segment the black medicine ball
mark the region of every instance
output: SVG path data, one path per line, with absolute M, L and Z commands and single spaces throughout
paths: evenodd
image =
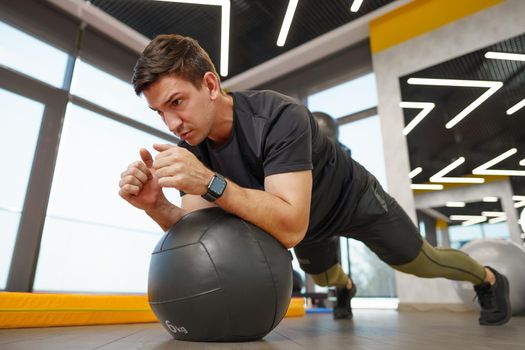
M 284 316 L 290 303 L 292 284 L 291 254 L 273 237 L 257 227 L 217 207 L 195 211 L 185 216 L 165 233 L 156 246 L 152 255 L 149 272 L 148 291 L 149 304 L 165 329 L 177 340 L 198 341 L 246 341 L 260 339 L 274 329 Z

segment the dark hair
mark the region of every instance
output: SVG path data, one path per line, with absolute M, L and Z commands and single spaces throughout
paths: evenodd
M 208 54 L 198 43 L 195 39 L 174 34 L 159 35 L 148 44 L 137 61 L 133 73 L 132 84 L 137 95 L 140 95 L 148 86 L 156 81 L 161 74 L 172 73 L 192 83 L 196 88 L 200 90 L 203 76 L 207 72 L 211 72 L 215 74 L 220 81 L 219 76 Z

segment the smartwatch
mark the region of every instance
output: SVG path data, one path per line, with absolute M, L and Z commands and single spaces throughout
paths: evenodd
M 225 190 L 227 183 L 225 179 L 221 175 L 216 173 L 217 174 L 214 174 L 209 183 L 207 188 L 207 192 L 201 196 L 203 198 L 211 202 L 213 202 L 220 197 L 221 197 Z

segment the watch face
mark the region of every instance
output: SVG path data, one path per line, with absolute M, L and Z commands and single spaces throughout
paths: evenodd
M 226 181 L 223 179 L 217 176 L 215 176 L 209 187 L 210 192 L 217 196 L 223 195 L 222 194 L 226 186 Z

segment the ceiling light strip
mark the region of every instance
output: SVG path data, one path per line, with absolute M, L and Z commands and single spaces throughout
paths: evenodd
M 507 221 L 507 217 L 505 216 L 501 216 L 503 217 L 493 218 L 488 220 L 489 225 L 490 224 L 493 224 L 501 222 Z
M 478 107 L 492 95 L 503 86 L 503 82 L 493 81 L 465 80 L 449 79 L 418 78 L 409 78 L 407 81 L 408 84 L 415 85 L 438 86 L 470 87 L 484 87 L 489 89 L 448 122 L 445 127 L 449 129 L 453 127 L 457 124 L 475 109 Z
M 201 5 L 208 5 L 221 6 L 221 41 L 220 64 L 220 76 L 228 76 L 229 56 L 229 48 L 230 26 L 230 15 L 231 9 L 230 0 L 154 0 L 157 1 L 183 3 Z
M 497 202 L 499 201 L 498 197 L 494 197 L 488 196 L 487 197 L 483 197 L 482 201 L 485 202 Z
M 501 211 L 483 211 L 481 214 L 486 217 L 491 219 L 488 220 L 489 224 L 493 224 L 501 222 L 508 220 L 507 219 L 506 213 Z
M 489 225 L 490 224 L 493 224 L 506 221 L 508 216 L 504 215 L 503 216 L 492 218 L 488 220 Z
M 430 182 L 451 183 L 484 183 L 486 179 L 480 178 L 455 177 L 446 177 L 444 176 L 457 167 L 465 162 L 465 157 L 459 157 L 458 159 L 441 170 L 429 178 Z
M 525 54 L 508 53 L 500 52 L 489 52 L 485 53 L 485 58 L 490 59 L 508 60 L 519 61 L 525 61 Z
M 434 103 L 426 102 L 408 102 L 402 101 L 404 102 L 400 102 L 400 108 L 413 108 L 422 109 L 405 127 L 403 130 L 403 135 L 408 135 L 430 112 L 436 105 Z
M 514 207 L 517 208 L 519 208 L 525 206 L 525 196 L 519 195 L 514 195 L 513 194 L 512 199 L 517 202 L 515 204 L 514 202 Z
M 448 207 L 465 207 L 466 205 L 466 203 L 464 202 L 455 202 L 449 201 L 451 202 L 446 202 L 445 206 Z
M 439 184 L 412 184 L 410 185 L 412 190 L 443 190 L 444 188 L 444 186 Z
M 449 218 L 454 221 L 464 221 L 461 226 L 468 226 L 480 223 L 487 221 L 487 217 L 483 216 L 473 215 L 451 215 Z
M 230 27 L 230 20 L 231 6 L 229 0 L 222 1 L 221 30 L 221 45 L 220 72 L 221 76 L 228 76 L 229 58 L 229 49 Z
M 298 4 L 298 0 L 290 0 L 287 9 L 277 41 L 277 46 L 281 47 L 285 44 L 291 24 Z
M 354 0 L 350 8 L 350 11 L 355 13 L 358 12 L 362 4 L 363 0 Z
M 506 214 L 504 213 L 506 212 L 498 211 L 484 211 L 481 213 L 483 216 L 490 217 L 499 217 Z
M 507 110 L 506 113 L 507 115 L 511 115 L 515 113 L 522 108 L 525 107 L 525 98 Z
M 487 162 L 474 169 L 471 173 L 478 175 L 490 175 L 513 176 L 525 176 L 525 171 L 515 170 L 503 170 L 505 169 L 498 170 L 488 169 L 498 163 L 518 152 L 516 148 L 513 148 Z
M 418 167 L 416 168 L 411 171 L 410 170 L 409 177 L 411 179 L 413 178 L 422 172 L 422 168 L 420 167 Z
M 520 166 L 525 166 L 525 159 L 522 159 L 519 163 Z

